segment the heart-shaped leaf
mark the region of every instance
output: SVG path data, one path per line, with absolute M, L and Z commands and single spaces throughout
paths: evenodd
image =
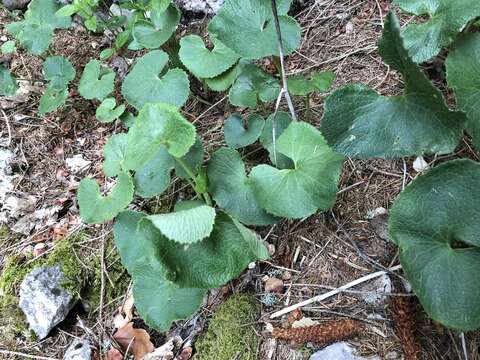
M 122 212 L 117 218 L 113 230 L 116 245 L 121 256 L 122 262 L 132 277 L 133 283 L 133 291 L 136 307 L 145 323 L 159 331 L 168 331 L 173 321 L 186 318 L 193 314 L 201 305 L 206 290 L 190 288 L 181 288 L 165 278 L 165 270 L 159 254 L 149 241 L 143 238 L 141 232 L 137 232 L 138 223 L 144 218 L 144 214 L 130 211 Z
M 480 150 L 480 34 L 476 33 L 472 33 L 464 36 L 454 43 L 453 48 L 450 52 L 446 61 L 447 75 L 448 84 L 454 90 L 458 106 L 462 110 L 466 112 L 468 120 L 467 124 L 468 132 L 472 135 L 475 146 Z
M 205 82 L 210 89 L 214 91 L 225 91 L 234 83 L 236 79 L 243 69 L 243 67 L 247 62 L 241 59 L 238 63 L 223 73 L 213 78 L 208 78 L 204 79 Z
M 122 85 L 122 94 L 129 103 L 139 110 L 147 103 L 161 102 L 174 105 L 180 107 L 184 105 L 189 95 L 189 84 L 188 77 L 185 72 L 179 69 L 172 69 L 167 71 L 163 76 L 159 77 L 160 72 L 161 73 L 168 61 L 168 55 L 164 52 L 160 50 L 155 50 L 148 53 L 139 59 L 129 74 L 126 76 Z
M 238 152 L 232 149 L 226 148 L 221 148 L 214 153 L 208 163 L 207 171 L 209 182 L 209 191 L 218 205 L 228 213 L 243 223 L 249 225 L 268 225 L 276 222 L 275 218 L 264 211 L 256 199 L 252 187 L 251 181 L 246 175 L 245 170 L 245 166 Z
M 133 126 L 129 129 L 125 159 L 123 165 L 125 169 L 136 170 L 140 168 L 150 160 L 159 150 L 162 145 L 166 146 L 168 151 L 172 156 L 180 158 L 186 154 L 194 143 L 196 138 L 195 127 L 183 117 L 175 106 L 157 103 L 148 103 L 140 112 Z
M 476 0 L 462 0 L 458 1 L 442 0 L 394 0 L 393 3 L 399 6 L 406 11 L 418 15 L 428 15 L 430 20 L 417 24 L 411 24 L 403 31 L 402 35 L 405 40 L 405 45 L 409 52 L 415 62 L 420 63 L 426 61 L 439 53 L 442 48 L 448 46 L 453 42 L 457 35 L 465 26 L 470 21 L 480 16 L 480 3 Z
M 51 42 L 55 29 L 60 28 L 68 28 L 71 23 L 70 17 L 60 17 L 55 14 L 60 7 L 55 0 L 34 0 L 29 3 L 28 9 L 25 13 L 24 20 L 7 24 L 6 28 L 9 33 L 16 38 L 27 51 L 34 55 L 40 55 L 47 50 Z
M 331 87 L 335 78 L 335 73 L 329 71 L 327 72 L 322 72 L 310 75 L 309 77 L 305 77 L 301 75 L 293 76 L 288 78 L 288 88 L 289 92 L 293 95 L 300 96 L 305 96 L 315 91 L 324 92 L 328 91 Z
M 480 239 L 480 194 L 478 190 L 480 185 L 480 165 L 470 160 L 456 160 L 442 164 L 412 182 L 397 198 L 391 211 L 389 228 L 391 237 L 400 247 L 400 259 L 406 276 L 429 316 L 447 326 L 463 331 L 473 330 L 480 327 Z
M 15 94 L 18 89 L 18 85 L 15 79 L 12 75 L 10 71 L 4 67 L 5 66 L 0 65 L 0 95 L 3 96 L 11 96 L 15 95 Z
M 68 89 L 62 89 L 58 90 L 53 88 L 49 85 L 40 100 L 39 109 L 40 116 L 54 111 L 65 102 L 68 97 Z
M 123 104 L 117 107 L 115 98 L 105 98 L 96 110 L 96 116 L 99 121 L 104 123 L 108 123 L 113 121 L 121 116 L 124 112 L 126 108 Z
M 390 13 L 385 24 L 383 35 L 379 45 L 379 51 L 383 59 L 394 69 L 400 72 L 405 80 L 405 94 L 400 96 L 386 97 L 378 95 L 374 90 L 362 85 L 351 85 L 335 91 L 326 101 L 324 116 L 321 122 L 321 131 L 333 149 L 350 157 L 367 159 L 375 157 L 394 158 L 432 153 L 444 154 L 454 151 L 462 133 L 466 120 L 465 114 L 451 111 L 447 107 L 440 91 L 433 86 L 420 69 L 409 57 L 400 35 L 400 27 L 394 14 Z
M 104 147 L 103 152 L 104 156 L 103 169 L 104 174 L 108 177 L 113 177 L 117 175 L 123 170 L 121 165 L 125 157 L 125 154 L 127 142 L 127 134 L 123 133 L 121 134 L 116 134 L 110 137 Z
M 263 260 L 268 258 L 268 252 L 263 244 L 254 233 L 224 213 L 218 213 L 216 218 L 213 230 L 209 237 L 199 242 L 193 243 L 188 246 L 166 239 L 150 221 L 141 221 L 137 230 L 146 239 L 151 243 L 156 252 L 162 258 L 162 262 L 166 269 L 167 278 L 182 287 L 216 288 L 223 285 L 240 274 L 250 263 L 256 260 Z
M 276 99 L 280 90 L 280 86 L 276 78 L 265 72 L 257 66 L 253 64 L 246 64 L 230 89 L 229 94 L 229 100 L 232 105 L 245 107 L 256 108 L 259 101 L 266 103 Z
M 209 236 L 211 234 L 216 215 L 214 207 L 203 205 L 194 208 L 163 214 L 159 214 L 147 216 L 147 219 L 151 221 L 154 226 L 167 238 L 181 244 L 190 244 L 198 242 Z
M 245 129 L 243 120 L 240 114 L 234 113 L 224 122 L 224 133 L 225 141 L 229 147 L 236 149 L 244 147 L 254 143 L 260 136 L 263 130 L 266 121 L 258 114 L 251 114 L 246 120 L 247 129 Z
M 330 149 L 320 132 L 308 123 L 292 122 L 279 138 L 277 144 L 278 151 L 292 159 L 294 163 L 294 168 L 279 170 L 268 165 L 259 165 L 252 169 L 250 176 L 256 198 L 266 211 L 276 216 L 288 218 L 302 218 L 312 215 L 318 210 L 326 210 L 333 205 L 338 191 L 337 187 L 343 161 L 343 157 Z
M 102 66 L 98 60 L 92 59 L 85 67 L 81 77 L 78 90 L 79 90 L 80 95 L 86 99 L 95 99 L 102 100 L 112 92 L 114 88 L 115 72 L 110 68 Z
M 171 3 L 167 10 L 155 17 L 155 21 L 139 20 L 134 24 L 132 34 L 136 43 L 145 48 L 152 49 L 157 49 L 167 41 L 175 31 L 179 23 L 181 14 L 177 7 Z
M 133 199 L 134 188 L 132 180 L 129 174 L 123 172 L 119 174 L 117 182 L 110 194 L 106 196 L 102 196 L 98 185 L 96 181 L 90 178 L 86 178 L 81 181 L 78 190 L 77 199 L 80 209 L 80 214 L 82 218 L 86 223 L 93 224 L 102 223 L 113 219 L 116 215 L 127 207 Z
M 16 41 L 10 40 L 3 43 L 0 48 L 0 52 L 3 54 L 10 54 L 15 52 L 16 51 L 16 47 L 15 42 Z
M 165 146 L 163 144 L 157 152 L 158 153 L 144 165 L 135 172 L 134 181 L 136 194 L 144 198 L 150 198 L 162 194 L 169 186 L 171 178 L 171 172 L 174 167 L 175 162 L 173 157 L 168 152 Z
M 45 80 L 49 81 L 49 86 L 54 90 L 62 90 L 66 89 L 70 81 L 71 81 L 75 78 L 76 72 L 73 66 L 69 61 L 69 60 L 61 56 L 51 56 L 46 59 L 43 65 L 43 75 Z
M 262 0 L 226 0 L 216 16 L 213 18 L 208 27 L 209 32 L 214 35 L 223 43 L 228 47 L 243 57 L 257 59 L 273 55 L 279 56 L 278 42 L 273 15 L 271 6 L 271 2 Z M 300 26 L 295 20 L 287 15 L 292 0 L 279 0 L 277 4 L 280 26 L 282 32 L 283 44 L 286 54 L 289 54 L 295 50 L 299 44 L 300 38 Z
M 289 126 L 292 121 L 289 113 L 279 111 L 277 114 L 274 121 L 274 114 L 270 115 L 267 119 L 264 128 L 260 137 L 260 141 L 262 145 L 269 153 L 269 158 L 273 165 L 280 169 L 289 168 L 293 168 L 293 163 L 291 159 L 278 151 L 278 147 L 274 150 L 273 137 L 274 132 L 276 141 L 281 136 L 285 129 Z M 273 130 L 274 126 L 275 122 L 275 131 Z
M 205 47 L 204 43 L 201 37 L 196 35 L 189 35 L 180 39 L 180 47 L 179 56 L 181 61 L 190 72 L 198 78 L 212 78 L 225 72 L 235 64 L 240 57 L 230 49 L 214 38 L 213 42 L 215 46 L 211 51 Z

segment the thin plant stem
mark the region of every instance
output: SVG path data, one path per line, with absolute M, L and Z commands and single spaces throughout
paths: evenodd
M 208 194 L 204 193 L 203 194 L 198 191 L 197 190 L 195 184 L 195 175 L 193 171 L 190 167 L 183 159 L 176 157 L 175 156 L 175 161 L 182 167 L 187 174 L 189 178 L 187 180 L 189 184 L 193 189 L 197 195 L 200 199 L 204 198 L 206 203 L 209 205 L 213 205 L 210 197 Z

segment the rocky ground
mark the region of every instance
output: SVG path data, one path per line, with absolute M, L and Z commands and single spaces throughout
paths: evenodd
M 101 172 L 102 148 L 109 136 L 119 130 L 121 124 L 105 125 L 95 120 L 95 105 L 80 97 L 73 85 L 67 105 L 45 117 L 39 117 L 37 110 L 42 91 L 41 60 L 20 50 L 13 55 L 3 55 L 2 60 L 23 80 L 19 91 L 13 98 L 0 98 L 0 290 L 0 359 L 123 359 L 126 348 L 133 346 L 130 357 L 137 359 L 150 352 L 144 359 L 271 359 L 346 359 L 413 359 L 411 352 L 419 349 L 419 359 L 463 359 L 461 334 L 444 328 L 426 317 L 399 271 L 383 274 L 361 284 L 273 319 L 271 314 L 398 263 L 396 248 L 389 241 L 386 229 L 388 210 L 397 194 L 430 163 L 439 159 L 408 159 L 404 161 L 346 161 L 337 202 L 333 209 L 301 221 L 285 221 L 258 232 L 269 245 L 272 258 L 249 269 L 238 279 L 209 294 L 201 310 L 191 319 L 178 323 L 167 333 L 157 333 L 143 323 L 134 310 L 130 280 L 112 243 L 111 224 L 91 226 L 81 223 L 75 198 L 80 178 Z M 334 88 L 350 83 L 364 83 L 384 94 L 398 94 L 402 87 L 401 78 L 383 63 L 376 52 L 376 43 L 381 34 L 384 17 L 391 7 L 386 0 L 319 0 L 296 2 L 293 13 L 303 28 L 301 47 L 287 59 L 288 75 L 332 69 L 337 75 Z M 223 144 L 222 123 L 233 111 L 222 94 L 209 94 L 208 105 L 191 98 L 184 109 L 185 117 L 195 121 L 207 152 Z M 66 56 L 77 69 L 77 82 L 85 63 L 109 45 L 107 36 L 90 34 L 81 25 L 72 30 L 58 31 L 51 52 Z M 178 33 L 201 32 L 222 1 L 178 0 L 188 11 Z M 155 211 L 182 196 L 182 188 L 177 181 L 166 194 L 153 201 L 134 204 Z M 312 96 L 310 122 L 318 126 L 326 94 Z M 465 343 L 470 359 L 480 359 L 478 333 L 465 334 Z M 133 60 L 126 55 L 112 58 L 109 65 L 124 75 Z M 479 159 L 466 138 L 453 157 L 462 154 Z M 0 25 L 11 21 L 7 12 L 0 9 Z M 305 106 L 302 99 L 295 99 L 296 110 L 302 114 Z M 0 43 L 11 39 L 1 25 Z M 430 73 L 436 72 L 434 63 L 425 68 Z M 37 334 L 28 329 L 27 319 Z M 199 85 L 194 83 L 191 90 L 198 91 Z

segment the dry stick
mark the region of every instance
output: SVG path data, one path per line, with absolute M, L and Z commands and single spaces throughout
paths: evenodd
M 25 353 L 17 352 L 6 350 L 1 350 L 0 348 L 0 354 L 11 355 L 12 355 L 29 358 L 31 359 L 46 360 L 58 360 L 55 358 L 49 357 L 45 357 L 27 354 Z
M 7 146 L 10 146 L 12 138 L 12 134 L 10 125 L 8 116 L 7 115 L 3 109 L 0 109 L 3 115 L 4 119 L 6 123 L 8 133 L 8 137 Z
M 322 294 L 301 302 L 291 306 L 285 308 L 272 314 L 270 317 L 272 319 L 276 318 L 293 311 L 299 308 L 304 307 L 313 303 L 318 302 L 324 301 L 328 298 L 340 293 L 344 290 L 346 290 L 370 280 L 382 276 L 388 273 L 385 271 L 379 271 L 364 276 L 329 292 Z M 395 271 L 401 269 L 401 265 L 391 267 L 387 271 Z
M 464 332 L 461 332 L 460 336 L 461 340 L 462 347 L 464 354 L 464 360 L 468 360 L 469 359 L 467 349 L 465 336 Z

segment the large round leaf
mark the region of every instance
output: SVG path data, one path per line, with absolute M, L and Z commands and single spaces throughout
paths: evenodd
M 278 56 L 279 52 L 276 30 L 270 1 L 260 0 L 226 0 L 222 7 L 210 23 L 208 27 L 209 32 L 214 35 L 227 46 L 243 57 L 257 59 L 273 55 Z M 298 46 L 300 39 L 300 26 L 295 20 L 287 15 L 292 0 L 279 0 L 277 4 L 280 26 L 282 33 L 283 43 L 286 54 L 292 53 Z
M 406 47 L 415 62 L 420 63 L 426 61 L 439 53 L 442 48 L 448 46 L 453 42 L 457 35 L 465 26 L 470 21 L 480 16 L 480 2 L 476 0 L 400 0 L 394 0 L 393 3 L 399 6 L 406 11 L 419 15 L 425 15 L 429 16 L 428 21 L 417 24 L 411 24 L 406 27 L 402 34 L 405 40 Z
M 246 175 L 245 170 L 245 166 L 238 152 L 232 149 L 226 148 L 221 148 L 214 153 L 208 163 L 207 171 L 209 183 L 209 191 L 218 205 L 228 213 L 243 223 L 249 225 L 268 225 L 276 222 L 275 218 L 264 211 L 256 199 L 253 192 L 251 181 Z
M 150 247 L 154 244 L 145 240 L 137 230 L 138 224 L 145 214 L 129 211 L 121 213 L 117 218 L 113 230 L 115 242 L 120 254 L 122 262 L 132 277 L 133 283 L 133 292 L 135 305 L 143 320 L 150 326 L 159 331 L 168 331 L 173 321 L 186 318 L 193 314 L 201 305 L 205 294 L 205 290 L 192 288 L 181 288 L 165 278 L 165 269 L 155 248 Z
M 139 59 L 130 72 L 125 78 L 122 87 L 122 94 L 128 102 L 139 110 L 147 103 L 160 102 L 171 104 L 180 107 L 184 105 L 189 95 L 189 84 L 188 77 L 184 71 L 179 69 L 174 69 L 168 70 L 162 77 L 160 75 L 168 61 L 168 55 L 164 52 L 160 50 L 155 50 L 148 53 Z
M 134 189 L 132 180 L 129 174 L 121 172 L 118 177 L 117 183 L 114 187 L 109 195 L 102 196 L 98 185 L 96 181 L 90 178 L 83 179 L 80 183 L 77 196 L 77 200 L 79 205 L 81 218 L 87 223 L 93 224 L 106 222 L 113 219 L 117 214 L 123 210 L 129 205 L 133 198 Z
M 295 168 L 282 170 L 266 165 L 260 165 L 253 168 L 250 177 L 253 185 L 255 196 L 266 211 L 276 216 L 288 218 L 301 218 L 313 215 L 318 209 L 325 210 L 331 207 L 335 200 L 338 189 L 337 187 L 343 161 L 343 157 L 330 149 L 320 132 L 308 123 L 292 122 L 279 138 L 277 144 L 278 151 L 293 160 Z
M 63 90 L 67 88 L 68 83 L 74 79 L 76 74 L 75 68 L 73 66 L 69 61 L 69 60 L 61 56 L 51 56 L 46 59 L 43 65 L 43 73 L 44 79 L 50 82 L 49 86 L 53 89 L 58 90 Z
M 230 89 L 229 94 L 229 100 L 232 105 L 245 107 L 256 108 L 259 101 L 264 102 L 269 102 L 276 99 L 280 90 L 280 86 L 277 79 L 271 75 L 265 72 L 260 68 L 253 64 L 247 64 L 243 66 L 242 71 Z
M 155 155 L 162 145 L 166 146 L 170 155 L 180 158 L 186 154 L 194 143 L 196 138 L 195 127 L 182 116 L 176 107 L 171 105 L 158 103 L 149 103 L 142 109 L 133 125 L 129 130 L 125 158 L 123 165 L 124 169 L 135 170 L 140 168 Z
M 127 134 L 123 133 L 119 134 L 116 134 L 110 137 L 106 143 L 103 149 L 104 158 L 103 167 L 104 174 L 108 177 L 112 177 L 118 175 L 122 170 L 122 163 L 124 159 L 125 155 L 125 151 L 127 143 Z
M 158 48 L 168 40 L 175 31 L 180 20 L 181 13 L 174 4 L 170 4 L 167 10 L 155 19 L 156 21 L 139 20 L 135 22 L 132 32 L 133 37 L 136 42 L 143 47 L 150 49 L 154 49 Z
M 263 130 L 266 121 L 258 114 L 253 114 L 247 117 L 246 121 L 245 121 L 247 128 L 244 127 L 244 122 L 240 114 L 234 113 L 224 122 L 224 131 L 225 141 L 229 147 L 236 149 L 244 147 L 254 143 L 260 136 Z
M 472 33 L 462 37 L 454 43 L 453 48 L 450 52 L 446 61 L 447 75 L 448 85 L 453 88 L 459 108 L 466 112 L 468 120 L 467 124 L 468 130 L 472 136 L 475 146 L 480 149 L 480 33 Z
M 394 14 L 390 13 L 385 24 L 383 35 L 379 45 L 379 52 L 388 65 L 402 74 L 405 80 L 405 95 L 387 97 L 381 96 L 367 86 L 359 85 L 351 85 L 335 91 L 326 101 L 324 115 L 321 121 L 321 131 L 333 149 L 347 156 L 362 159 L 377 157 L 384 158 L 398 158 L 429 153 L 443 154 L 452 152 L 458 143 L 465 125 L 466 117 L 464 113 L 450 111 L 446 104 L 440 91 L 434 87 L 421 70 L 410 58 L 403 44 L 398 21 Z
M 429 316 L 447 326 L 466 331 L 480 328 L 480 191 L 480 165 L 470 160 L 455 160 L 438 166 L 425 175 L 418 178 L 399 195 L 391 211 L 389 228 L 391 237 L 400 246 L 400 258 L 405 274 Z
M 170 213 L 146 216 L 158 230 L 167 238 L 181 244 L 191 244 L 202 240 L 210 235 L 213 229 L 216 213 L 213 207 L 206 205 L 198 206 L 189 209 L 181 210 Z
M 215 288 L 223 285 L 232 279 L 238 277 L 243 270 L 252 262 L 259 259 L 263 260 L 268 258 L 268 253 L 265 247 L 255 234 L 224 213 L 220 213 L 216 217 L 214 228 L 210 236 L 202 241 L 194 243 L 188 246 L 169 240 L 149 221 L 141 221 L 137 231 L 155 247 L 157 254 L 161 256 L 163 265 L 168 269 L 168 278 L 182 287 Z
M 205 47 L 204 43 L 201 37 L 196 35 L 189 35 L 180 39 L 180 48 L 179 55 L 180 59 L 187 69 L 198 78 L 212 78 L 221 74 L 231 68 L 237 61 L 239 56 L 230 49 L 217 40 L 213 39 L 214 47 L 211 51 Z
M 78 89 L 81 96 L 87 99 L 97 99 L 102 100 L 112 92 L 114 88 L 115 72 L 111 69 L 102 65 L 98 60 L 92 59 L 85 67 L 81 77 Z

